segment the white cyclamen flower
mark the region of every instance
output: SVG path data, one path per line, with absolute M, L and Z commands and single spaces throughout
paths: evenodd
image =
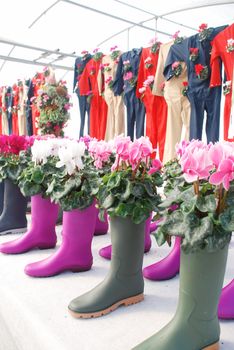
M 78 166 L 79 169 L 83 169 L 84 165 L 82 160 L 82 156 L 84 156 L 85 149 L 85 145 L 83 142 L 77 143 L 79 142 L 75 141 L 68 140 L 68 141 L 65 145 L 61 146 L 58 152 L 59 161 L 57 162 L 56 167 L 61 167 L 65 166 L 66 170 L 69 175 L 72 175 Z

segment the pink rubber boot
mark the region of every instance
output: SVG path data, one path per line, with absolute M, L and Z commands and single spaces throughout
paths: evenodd
M 234 319 L 234 278 L 227 286 L 222 289 L 222 291 L 219 302 L 218 309 L 218 317 L 221 319 Z
M 25 273 L 30 276 L 35 277 L 47 277 L 56 275 L 64 271 L 80 272 L 90 270 L 93 262 L 93 260 L 91 248 L 92 240 L 95 228 L 97 214 L 97 210 L 94 203 L 91 206 L 83 210 L 75 209 L 69 212 L 63 211 L 63 226 L 62 243 L 59 249 L 52 255 L 41 261 L 29 264 L 25 268 Z
M 145 227 L 145 247 L 144 252 L 146 253 L 150 250 L 151 246 L 150 228 L 151 216 L 150 217 L 150 218 L 146 220 Z M 99 250 L 99 255 L 104 258 L 110 260 L 111 258 L 112 250 L 112 246 L 111 245 L 104 247 Z
M 23 253 L 36 248 L 45 249 L 54 248 L 56 244 L 57 240 L 55 229 L 56 221 L 58 216 L 59 206 L 53 203 L 48 199 L 43 199 L 41 195 L 36 195 L 31 198 L 31 228 L 24 235 L 17 239 L 4 243 L 0 244 L 0 252 L 7 254 L 18 254 Z
M 108 225 L 109 227 L 108 222 L 107 215 L 106 212 L 104 216 L 105 220 L 104 222 L 100 220 L 98 216 L 97 217 L 95 229 L 94 235 L 97 236 L 106 234 L 108 231 Z
M 174 245 L 169 255 L 160 261 L 149 266 L 143 269 L 143 276 L 148 279 L 160 281 L 161 280 L 167 280 L 173 278 L 179 272 L 180 260 L 180 246 L 181 238 L 176 236 Z

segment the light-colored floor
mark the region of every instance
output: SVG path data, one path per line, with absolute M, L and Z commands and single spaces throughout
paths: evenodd
M 172 317 L 176 308 L 178 294 L 179 276 L 169 281 L 161 282 L 152 282 L 145 279 L 145 300 L 138 304 L 127 307 L 121 307 L 111 314 L 97 319 L 83 320 L 73 319 L 67 311 L 67 305 L 71 299 L 89 290 L 100 282 L 108 272 L 110 262 L 98 256 L 98 250 L 110 242 L 110 234 L 103 236 L 95 237 L 93 243 L 94 264 L 91 271 L 78 274 L 68 272 L 56 277 L 35 279 L 24 275 L 24 266 L 28 263 L 37 261 L 50 255 L 54 250 L 34 251 L 21 255 L 13 256 L 0 254 L 0 350 L 129 350 L 137 344 L 162 328 Z M 234 350 L 234 321 L 225 322 L 221 321 L 221 350 Z M 144 258 L 144 267 L 162 258 L 169 252 L 169 248 L 165 246 L 158 248 L 153 237 L 153 245 L 151 250 Z M 234 237 L 230 249 L 225 280 L 225 284 L 234 277 Z M 0 236 L 0 242 L 11 240 L 17 236 L 6 235 L 8 236 Z M 60 246 L 61 239 L 61 226 L 57 228 Z

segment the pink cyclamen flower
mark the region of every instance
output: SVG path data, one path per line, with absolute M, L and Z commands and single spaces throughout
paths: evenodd
M 69 110 L 71 106 L 69 103 L 66 103 L 64 106 L 65 111 L 66 110 Z
M 180 62 L 179 61 L 175 61 L 172 65 L 172 69 L 176 69 L 180 64 Z
M 146 91 L 146 87 L 141 87 L 143 88 L 139 88 L 139 93 L 142 94 Z
M 117 50 L 115 49 L 119 46 L 116 45 L 110 48 L 110 50 L 111 52 L 115 50 Z
M 123 77 L 124 80 L 129 80 L 133 78 L 133 74 L 130 70 L 129 72 L 126 72 Z
M 185 140 L 180 141 L 182 142 L 176 144 L 175 149 L 176 149 L 176 153 L 179 157 L 183 157 L 182 156 L 184 153 L 186 149 L 190 142 Z
M 152 167 L 149 169 L 148 174 L 150 175 L 160 170 L 162 166 L 162 165 L 161 161 L 157 159 L 154 159 L 152 162 Z
M 149 44 L 152 45 L 156 44 L 158 40 L 157 36 L 153 37 L 155 38 L 150 39 Z
M 179 35 L 180 31 L 179 29 L 178 31 L 177 31 L 172 35 L 172 39 L 177 39 Z
M 225 190 L 228 190 L 230 186 L 230 183 L 233 179 L 234 181 L 234 156 L 227 159 L 225 159 L 220 162 L 219 166 L 217 171 L 211 175 L 209 181 L 211 184 L 218 185 L 222 183 Z
M 181 165 L 185 180 L 189 183 L 196 181 L 199 179 L 207 179 L 210 175 L 210 171 L 213 167 L 213 163 L 209 155 L 208 148 L 202 147 L 203 143 L 198 144 L 198 146 L 190 147 L 190 145 L 187 147 L 179 162 Z
M 95 48 L 93 51 L 94 54 L 98 52 L 100 49 L 101 48 Z

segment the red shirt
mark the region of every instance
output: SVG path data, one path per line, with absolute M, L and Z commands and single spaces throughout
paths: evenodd
M 80 95 L 86 95 L 90 90 L 95 95 L 99 95 L 97 80 L 98 73 L 99 71 L 99 67 L 101 63 L 101 58 L 97 61 L 92 58 L 87 64 L 85 67 L 80 79 L 79 82 Z
M 212 71 L 211 74 L 210 87 L 221 85 L 222 81 L 221 82 L 220 65 L 220 59 L 223 61 L 225 73 L 226 73 L 226 80 L 231 81 L 233 76 L 234 56 L 234 51 L 230 52 L 227 51 L 227 40 L 234 39 L 234 23 L 228 27 L 218 34 L 214 39 L 212 43 L 211 59 L 210 62 Z

